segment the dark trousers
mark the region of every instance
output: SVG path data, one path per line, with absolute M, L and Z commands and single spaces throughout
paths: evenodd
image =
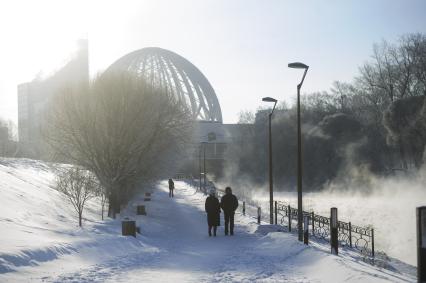
M 228 213 L 230 212 L 226 212 L 224 213 L 225 225 L 225 235 L 228 235 L 228 230 L 230 231 L 230 235 L 233 235 L 234 229 L 234 212 Z M 229 225 L 229 230 L 228 228 Z
M 217 228 L 217 226 L 213 226 L 209 226 L 208 229 L 209 236 L 211 236 L 212 234 L 212 227 L 213 227 L 213 235 L 215 236 L 216 236 Z
M 173 191 L 175 191 L 173 189 L 169 189 L 169 197 L 174 197 Z

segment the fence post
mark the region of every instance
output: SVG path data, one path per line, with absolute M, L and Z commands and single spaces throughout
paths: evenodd
M 312 211 L 311 215 L 312 227 L 312 234 L 314 237 L 314 231 L 315 231 L 314 227 L 315 217 L 314 218 L 315 215 L 313 211 Z
M 288 207 L 288 224 L 289 232 L 291 232 L 291 224 L 292 220 L 291 213 L 291 208 L 289 204 Z
M 246 209 L 245 205 L 245 201 L 243 201 L 243 212 L 242 210 L 243 214 L 244 215 L 245 215 L 245 211 Z
M 275 225 L 277 225 L 277 216 L 278 212 L 277 201 L 275 201 Z
M 338 255 L 338 221 L 337 208 L 333 207 L 334 208 L 331 208 L 330 231 L 330 235 L 331 253 L 333 254 Z
M 352 236 L 351 232 L 352 232 L 351 222 L 349 222 L 349 232 L 348 230 L 349 234 L 349 240 L 350 246 L 352 249 Z
M 307 245 L 308 245 L 309 239 L 308 240 L 309 234 L 309 220 L 310 216 L 309 215 L 305 215 L 304 218 L 304 244 Z
M 374 246 L 374 229 L 371 229 L 372 244 L 372 257 L 376 256 L 375 255 Z
M 418 283 L 422 283 L 426 282 L 426 206 L 416 208 L 417 234 L 417 271 Z
M 257 209 L 258 214 L 258 218 L 257 221 L 258 219 L 258 224 L 260 224 L 261 220 L 261 207 L 258 207 L 258 211 Z

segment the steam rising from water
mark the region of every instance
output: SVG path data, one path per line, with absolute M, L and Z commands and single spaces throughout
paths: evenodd
M 362 173 L 362 182 L 357 182 L 353 177 L 332 183 L 324 190 L 320 192 L 303 193 L 303 209 L 325 216 L 329 216 L 331 207 L 337 207 L 339 211 L 339 220 L 347 222 L 351 221 L 354 225 L 363 226 L 372 225 L 375 230 L 375 244 L 376 250 L 383 251 L 391 256 L 413 265 L 416 265 L 416 207 L 426 205 L 426 167 L 414 176 L 385 177 L 376 177 L 366 172 Z M 269 188 L 267 184 L 262 186 L 254 186 L 247 178 L 238 180 L 234 178 L 222 183 L 218 186 L 231 185 L 236 195 L 240 198 L 250 198 L 263 204 L 269 202 Z M 275 188 L 274 200 L 289 202 L 293 207 L 297 207 L 297 199 L 296 188 L 285 192 L 277 192 L 282 188 Z

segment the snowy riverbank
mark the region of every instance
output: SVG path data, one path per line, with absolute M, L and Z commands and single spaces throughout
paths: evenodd
M 148 216 L 140 216 L 142 234 L 135 238 L 120 236 L 121 228 L 119 220 L 100 221 L 100 207 L 96 201 L 90 202 L 82 229 L 78 228 L 74 213 L 58 192 L 53 189 L 54 174 L 50 167 L 43 163 L 25 159 L 21 160 L 2 160 L 0 167 L 0 197 L 2 204 L 0 208 L 0 282 L 197 282 L 251 282 L 255 281 L 284 282 L 416 282 L 414 277 L 397 270 L 392 271 L 373 266 L 343 251 L 338 257 L 325 252 L 319 245 L 306 246 L 298 242 L 294 234 L 276 232 L 280 227 L 268 225 L 257 225 L 255 218 L 236 213 L 236 236 L 225 237 L 221 226 L 217 237 L 208 237 L 204 205 L 205 196 L 199 193 L 185 183 L 176 181 L 175 199 L 168 198 L 166 182 L 161 182 L 153 189 L 152 202 L 146 202 Z M 142 198 L 136 198 L 128 205 L 127 216 L 134 217 L 134 204 L 143 202 Z

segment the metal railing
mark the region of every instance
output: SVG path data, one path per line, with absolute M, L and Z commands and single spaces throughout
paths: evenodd
M 188 174 L 182 173 L 176 173 L 173 179 L 178 180 L 193 180 L 194 178 L 193 176 Z
M 369 227 L 364 227 L 353 225 L 349 222 L 338 221 L 338 237 L 340 246 L 346 246 L 358 250 L 362 255 L 374 257 L 375 250 L 374 249 L 374 229 Z M 309 227 L 310 225 L 309 233 L 312 237 L 328 241 L 330 240 L 330 225 L 331 221 L 330 217 L 326 217 L 312 212 L 303 211 L 303 216 L 309 216 Z M 280 217 L 279 220 L 279 225 L 287 226 L 290 232 L 293 228 L 292 223 L 294 219 L 297 223 L 298 215 L 298 210 L 283 202 L 275 202 L 276 206 L 275 210 L 277 215 L 276 218 Z M 297 225 L 294 225 L 294 229 L 297 229 Z

